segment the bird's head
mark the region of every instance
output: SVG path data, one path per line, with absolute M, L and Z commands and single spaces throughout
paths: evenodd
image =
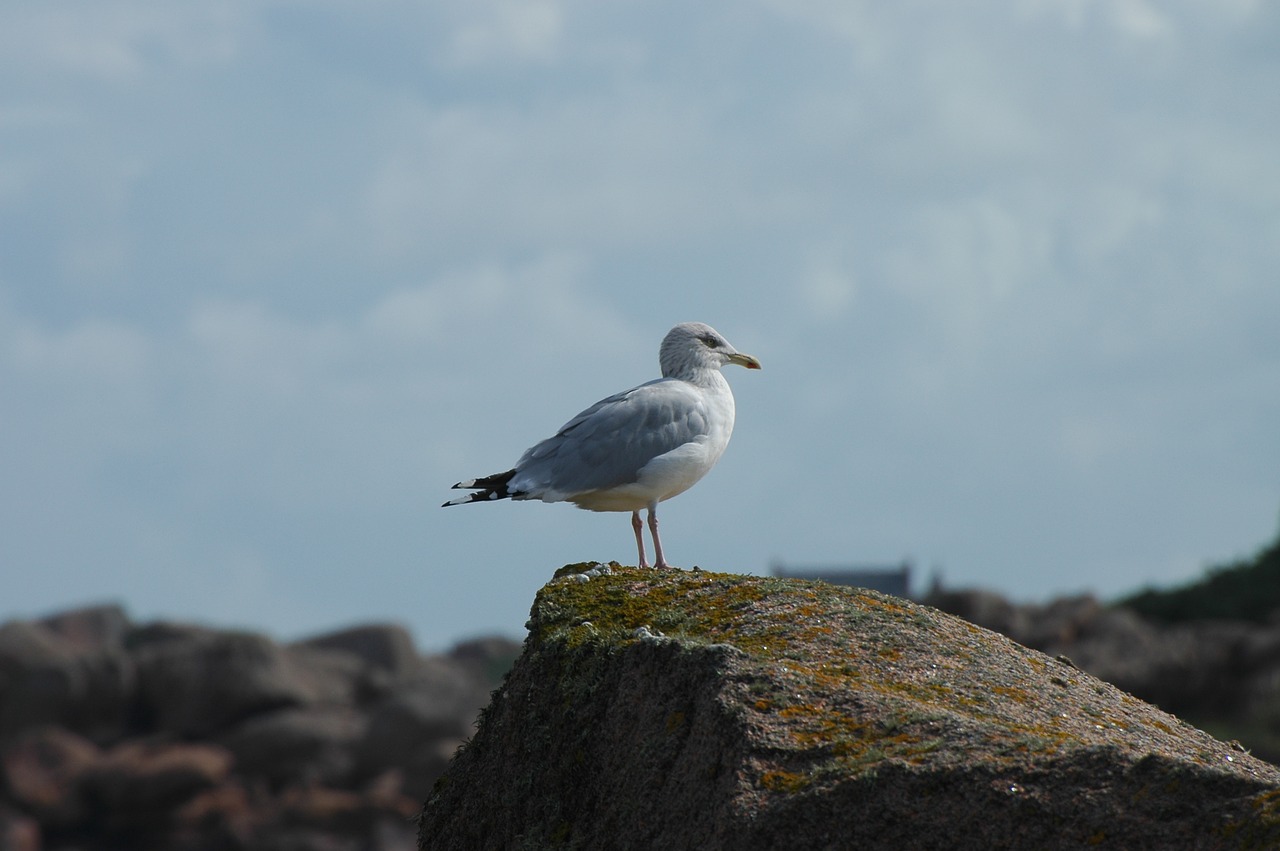
M 738 351 L 720 334 L 706 323 L 691 322 L 678 324 L 668 332 L 660 347 L 660 363 L 664 377 L 679 377 L 686 373 L 706 369 L 718 369 L 728 364 L 736 364 L 749 369 L 761 369 L 761 364 L 755 357 Z

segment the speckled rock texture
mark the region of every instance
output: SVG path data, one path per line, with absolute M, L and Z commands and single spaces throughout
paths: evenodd
M 1280 770 L 1069 665 L 948 614 L 886 595 L 805 581 L 722 574 L 576 565 L 565 568 L 536 597 L 523 654 L 426 802 L 420 822 L 420 849 L 754 849 L 1207 849 L 1280 847 Z

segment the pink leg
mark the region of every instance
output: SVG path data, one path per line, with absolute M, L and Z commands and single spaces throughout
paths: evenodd
M 656 560 L 654 568 L 667 568 L 671 567 L 666 561 L 663 553 L 658 530 L 658 521 L 656 515 L 656 505 L 651 505 L 648 510 L 648 524 L 653 540 Z
M 632 516 L 632 525 L 635 533 L 639 556 L 638 567 L 645 568 L 649 566 L 647 562 L 642 534 L 643 525 L 638 511 L 633 511 Z M 659 552 L 659 560 L 661 557 Z

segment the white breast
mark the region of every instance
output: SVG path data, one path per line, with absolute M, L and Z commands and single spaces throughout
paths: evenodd
M 708 429 L 706 435 L 653 459 L 640 470 L 637 484 L 651 500 L 663 501 L 684 492 L 703 477 L 717 462 L 728 445 L 732 432 L 735 416 L 734 400 L 728 383 L 718 371 L 708 373 L 709 385 L 706 400 L 708 407 Z

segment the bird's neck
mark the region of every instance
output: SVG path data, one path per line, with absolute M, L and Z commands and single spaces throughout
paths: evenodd
M 685 371 L 674 377 L 700 387 L 719 392 L 729 392 L 728 382 L 718 368 L 700 368 Z

